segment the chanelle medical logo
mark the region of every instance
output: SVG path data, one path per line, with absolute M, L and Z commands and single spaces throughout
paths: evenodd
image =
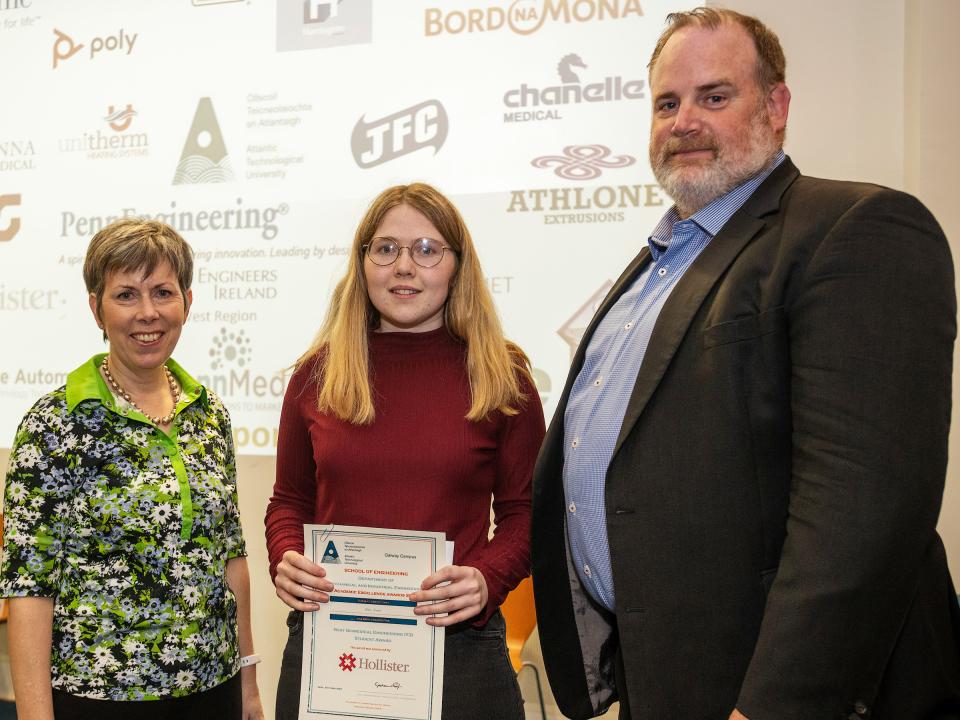
M 640 0 L 512 0 L 512 1 L 473 7 L 463 10 L 449 10 L 439 7 L 425 8 L 424 33 L 427 36 L 508 30 L 520 35 L 531 35 L 550 22 L 567 24 L 619 19 L 644 16 Z
M 580 76 L 589 77 L 585 71 L 590 69 L 579 54 L 569 53 L 561 58 L 555 69 L 561 83 L 543 87 L 531 86 L 525 83 L 506 92 L 503 98 L 504 105 L 512 111 L 504 113 L 503 122 L 541 121 L 561 119 L 559 108 L 572 105 L 605 103 L 625 100 L 638 100 L 645 97 L 645 81 L 641 79 L 625 80 L 621 75 L 608 75 L 601 81 L 583 82 Z

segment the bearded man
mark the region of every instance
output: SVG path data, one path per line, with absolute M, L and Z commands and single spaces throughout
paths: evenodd
M 658 181 L 675 202 L 608 295 L 585 333 L 537 464 L 534 480 L 533 573 L 544 662 L 560 708 L 569 718 L 593 718 L 619 699 L 620 717 L 641 720 L 791 720 L 960 718 L 960 611 L 936 527 L 945 477 L 956 303 L 949 246 L 934 218 L 914 197 L 878 186 L 803 177 L 782 150 L 790 99 L 780 41 L 760 21 L 731 11 L 702 8 L 670 16 L 649 65 L 653 107 L 649 157 Z

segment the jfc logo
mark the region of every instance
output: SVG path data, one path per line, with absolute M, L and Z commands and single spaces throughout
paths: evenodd
M 0 229 L 0 242 L 7 242 L 12 240 L 20 230 L 21 224 L 20 218 L 13 216 L 5 228 Z M 2 214 L 4 208 L 9 207 L 20 206 L 21 202 L 21 195 L 17 194 L 8 194 L 4 195 L 0 195 L 0 214 Z
M 232 181 L 234 177 L 229 157 L 216 116 L 211 99 L 205 97 L 200 99 L 173 179 L 173 184 L 218 183 Z
M 361 116 L 354 127 L 351 140 L 351 148 L 356 164 L 365 169 L 376 166 L 426 147 L 434 147 L 434 154 L 440 150 L 447 136 L 449 124 L 446 112 L 442 104 L 436 100 L 430 100 L 370 122 L 365 122 L 365 116 Z
M 627 155 L 610 157 L 611 149 L 603 145 L 572 145 L 564 147 L 562 155 L 550 155 L 538 157 L 531 161 L 532 166 L 539 168 L 554 168 L 554 174 L 565 179 L 583 181 L 598 178 L 602 173 L 602 169 L 621 168 L 632 165 L 637 161 L 634 157 Z

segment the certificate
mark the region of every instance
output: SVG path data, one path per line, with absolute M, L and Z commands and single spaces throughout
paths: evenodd
M 306 557 L 322 565 L 335 588 L 328 603 L 322 603 L 317 611 L 304 614 L 303 657 L 299 719 L 375 718 L 385 720 L 439 720 L 441 715 L 444 639 L 444 629 L 427 625 L 424 616 L 416 616 L 407 595 L 420 589 L 420 582 L 446 563 L 445 535 L 438 533 L 326 525 L 304 525 Z

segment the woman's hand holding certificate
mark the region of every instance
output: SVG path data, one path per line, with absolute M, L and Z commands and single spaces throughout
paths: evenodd
M 474 567 L 449 565 L 426 577 L 421 584 L 421 590 L 409 595 L 410 600 L 417 603 L 432 603 L 418 606 L 414 609 L 415 614 L 432 616 L 426 618 L 426 623 L 435 626 L 444 627 L 468 620 L 483 612 L 486 608 L 488 596 L 487 586 L 483 574 Z M 442 617 L 434 617 L 440 614 L 447 614 Z

